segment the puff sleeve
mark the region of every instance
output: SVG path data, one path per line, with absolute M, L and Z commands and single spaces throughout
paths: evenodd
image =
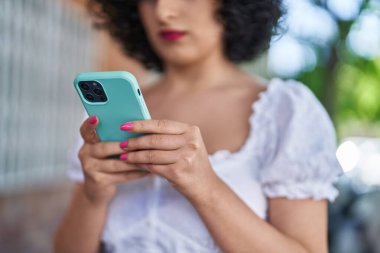
M 266 160 L 261 169 L 259 175 L 259 179 L 265 195 L 269 198 L 280 197 L 285 197 L 289 199 L 302 199 L 309 198 L 317 200 L 322 199 L 334 200 L 338 193 L 333 184 L 342 172 L 340 165 L 336 157 L 336 139 L 334 127 L 326 111 L 317 99 L 307 87 L 295 81 L 288 81 L 283 84 L 271 99 L 267 114 L 269 115 L 272 132 L 268 134 L 268 144 L 271 149 L 267 149 Z

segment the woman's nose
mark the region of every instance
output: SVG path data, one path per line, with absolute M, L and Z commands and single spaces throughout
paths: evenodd
M 176 4 L 178 4 L 178 0 L 157 0 L 156 3 L 156 14 L 159 21 L 165 23 L 170 20 L 176 17 L 178 13 L 177 12 L 177 8 Z

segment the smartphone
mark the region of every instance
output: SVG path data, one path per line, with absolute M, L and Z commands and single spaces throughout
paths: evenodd
M 88 115 L 96 115 L 99 119 L 99 123 L 96 129 L 100 141 L 114 141 L 118 142 L 142 135 L 142 134 L 121 131 L 120 126 L 125 123 L 130 121 L 151 119 L 142 94 L 136 79 L 131 73 L 124 71 L 114 71 L 110 72 L 93 72 L 81 73 L 77 75 L 74 81 L 74 86 L 79 96 Z

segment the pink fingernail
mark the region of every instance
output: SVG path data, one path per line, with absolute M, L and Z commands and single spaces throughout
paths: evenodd
M 131 122 L 128 122 L 120 126 L 120 129 L 123 131 L 128 131 L 132 130 L 133 127 Z
M 91 116 L 89 120 L 89 124 L 93 125 L 96 124 L 97 120 L 97 117 L 95 116 Z
M 128 155 L 125 153 L 124 153 L 120 155 L 120 159 L 123 160 L 127 160 Z
M 120 148 L 124 149 L 127 148 L 128 144 L 128 140 L 124 140 L 126 141 L 122 141 L 120 144 Z

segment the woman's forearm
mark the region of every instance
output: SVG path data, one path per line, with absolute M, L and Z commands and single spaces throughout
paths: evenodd
M 56 234 L 54 242 L 54 253 L 64 253 L 75 253 L 79 252 L 84 253 L 95 253 L 99 251 L 101 235 L 105 221 L 108 207 L 107 203 L 98 204 L 94 204 L 87 199 L 84 194 L 82 185 L 77 185 L 74 190 L 74 196 L 73 194 L 72 202 L 66 215 Z
M 209 186 L 205 193 L 189 200 L 197 210 L 214 239 L 223 252 L 228 253 L 249 253 L 256 252 L 275 253 L 279 252 L 306 253 L 307 251 L 301 244 L 289 237 L 288 237 L 260 218 L 225 184 L 220 179 L 216 179 Z

